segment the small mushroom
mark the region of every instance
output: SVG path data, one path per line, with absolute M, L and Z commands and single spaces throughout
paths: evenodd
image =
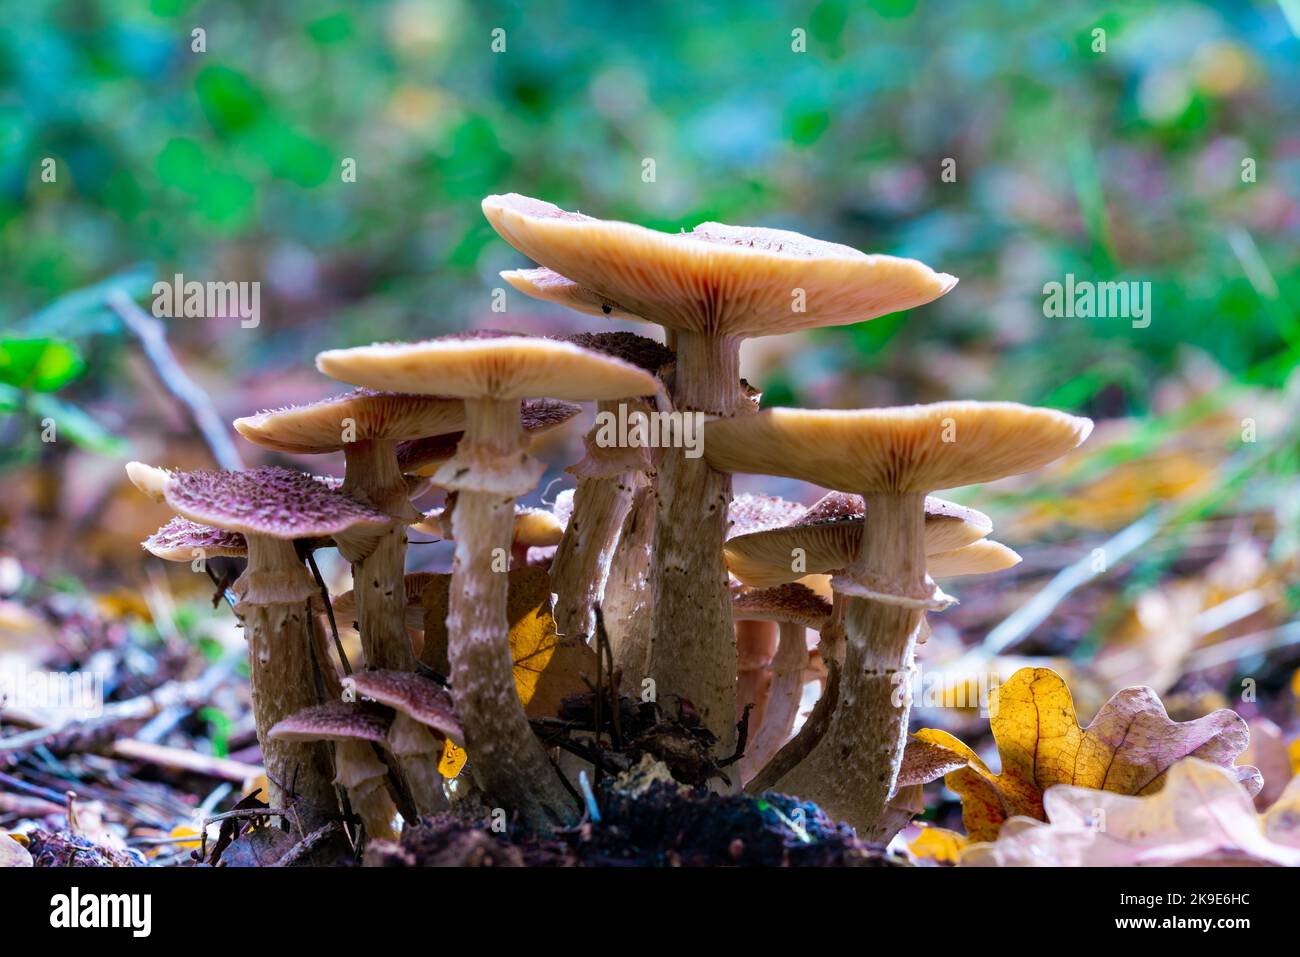
M 175 562 L 193 562 L 219 557 L 245 557 L 247 553 L 247 542 L 241 533 L 199 524 L 178 516 L 172 519 L 143 542 L 142 547 L 151 554 L 163 560 Z
M 927 573 L 925 498 L 929 491 L 995 480 L 1039 468 L 1078 446 L 1091 431 L 1092 421 L 1052 410 L 1007 403 L 947 402 L 928 405 L 848 411 L 770 410 L 742 419 L 718 420 L 705 425 L 705 455 L 717 468 L 792 477 L 865 496 L 865 518 L 859 554 L 832 580 L 842 598 L 847 644 L 838 703 L 823 736 L 778 784 L 778 789 L 816 801 L 829 813 L 852 824 L 868 841 L 883 836 L 879 826 L 896 779 L 907 734 L 913 652 L 927 610 L 940 610 L 951 603 Z
M 320 353 L 316 363 L 324 373 L 365 387 L 409 391 L 430 387 L 465 399 L 467 427 L 455 455 L 435 472 L 434 482 L 458 493 L 452 520 L 455 548 L 449 617 L 451 681 L 472 762 L 472 774 L 482 790 L 532 827 L 543 828 L 576 820 L 576 807 L 531 729 L 514 689 L 506 607 L 509 545 L 512 539 L 514 501 L 534 487 L 545 467 L 527 453 L 527 439 L 520 425 L 521 400 L 531 394 L 580 402 L 654 392 L 655 378 L 622 361 L 558 341 L 494 332 L 483 332 L 407 344 L 384 344 Z
M 269 731 L 279 720 L 319 703 L 312 662 L 318 646 L 319 625 L 309 603 L 318 590 L 295 546 L 295 540 L 330 537 L 361 527 L 380 528 L 389 521 L 388 515 L 302 473 L 271 467 L 242 471 L 200 471 L 166 474 L 135 462 L 128 472 L 134 481 L 141 475 L 151 475 L 166 504 L 189 521 L 243 535 L 247 548 L 247 567 L 231 587 L 236 600 L 234 611 L 243 623 L 248 644 L 252 707 L 270 787 L 271 806 L 285 807 L 288 789 L 312 806 L 323 809 L 335 805 L 329 754 L 322 746 L 269 739 Z
M 298 711 L 278 721 L 269 731 L 270 740 L 287 744 L 310 745 L 320 742 L 334 743 L 335 767 L 335 783 L 346 790 L 351 806 L 365 826 L 367 838 L 396 841 L 395 810 L 386 790 L 387 767 L 374 752 L 373 745 L 387 743 L 392 717 L 380 710 L 341 700 L 333 700 Z
M 439 435 L 399 442 L 396 449 L 399 469 L 403 472 L 423 476 L 432 476 L 443 463 L 452 458 L 463 435 L 463 430 Z M 527 399 L 522 402 L 520 419 L 522 429 L 531 438 L 537 438 L 559 427 L 581 412 L 581 407 L 576 404 L 549 399 Z
M 234 427 L 253 443 L 281 452 L 317 454 L 343 450 L 346 468 L 342 491 L 392 516 L 386 528 L 357 530 L 335 538 L 341 554 L 351 563 L 363 653 L 368 667 L 412 669 L 416 660 L 403 621 L 403 596 L 393 586 L 404 574 L 407 525 L 419 516 L 410 503 L 410 487 L 399 468 L 395 448 L 398 441 L 458 431 L 465 425 L 464 404 L 461 399 L 360 389 L 322 401 L 265 412 L 235 420 Z
M 510 553 L 512 567 L 521 567 L 527 563 L 528 549 L 535 547 L 551 547 L 559 544 L 565 528 L 552 510 L 516 505 Z M 452 515 L 455 509 L 455 494 L 448 496 L 448 502 L 444 507 L 431 510 L 425 514 L 420 522 L 413 526 L 417 530 L 443 539 L 454 540 Z
M 451 696 L 445 689 L 430 679 L 408 672 L 386 670 L 359 672 L 343 679 L 344 689 L 361 698 L 369 699 L 393 709 L 396 715 L 387 731 L 386 745 L 404 767 L 417 810 L 424 816 L 446 809 L 448 804 L 438 767 L 444 740 L 448 738 L 460 745 L 464 744 L 463 733 L 454 711 Z
M 678 357 L 671 394 L 674 410 L 723 417 L 749 414 L 754 407 L 739 382 L 739 348 L 745 338 L 789 333 L 816 327 L 856 323 L 929 302 L 947 292 L 957 281 L 914 260 L 875 255 L 781 230 L 703 223 L 688 233 L 664 233 L 626 223 L 600 220 L 517 194 L 486 197 L 483 212 L 500 235 L 521 252 L 583 289 L 567 293 L 582 301 L 591 294 L 633 316 L 663 326 Z M 650 588 L 653 613 L 649 671 L 661 692 L 684 696 L 695 705 L 725 754 L 735 740 L 735 659 L 718 651 L 732 642 L 729 596 L 722 554 L 731 489 L 730 476 L 699 458 L 688 458 L 684 448 L 668 448 L 659 464 Z

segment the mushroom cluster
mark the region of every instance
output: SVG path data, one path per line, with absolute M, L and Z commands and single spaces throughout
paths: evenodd
M 231 591 L 248 640 L 253 709 L 273 803 L 308 819 L 345 814 L 372 836 L 391 836 L 399 820 L 441 811 L 464 794 L 538 832 L 574 824 L 583 812 L 571 753 L 562 761 L 531 721 L 513 677 L 511 583 L 525 566 L 550 579 L 550 615 L 563 639 L 594 647 L 603 621 L 617 680 L 627 692 L 686 703 L 729 767 L 720 787 L 775 788 L 816 802 L 869 837 L 879 837 L 907 736 L 911 661 L 930 614 L 952 603 L 934 579 L 996 571 L 1019 561 L 1014 551 L 992 540 L 989 517 L 929 494 L 1037 469 L 1083 442 L 1092 423 L 1056 411 L 1003 403 L 950 402 L 911 407 L 837 411 L 759 408 L 759 393 L 740 377 L 739 348 L 743 339 L 859 322 L 929 303 L 957 282 L 915 260 L 874 255 L 784 231 L 707 223 L 677 235 L 584 216 L 515 194 L 484 199 L 482 210 L 500 235 L 539 266 L 502 273 L 515 290 L 594 316 L 617 316 L 659 325 L 664 341 L 623 332 L 593 332 L 552 339 L 495 330 L 334 350 L 316 356 L 317 369 L 354 390 L 314 404 L 257 413 L 234 422 L 243 437 L 275 453 L 344 455 L 342 483 L 283 468 L 174 473 L 132 462 L 131 481 L 178 515 L 143 545 L 172 562 L 227 555 L 248 562 Z M 523 506 L 545 469 L 530 453 L 531 440 L 579 415 L 581 402 L 596 403 L 582 459 L 569 468 L 577 487 L 547 510 Z M 785 476 L 829 490 L 812 505 L 732 492 L 732 473 Z M 406 573 L 406 544 L 411 526 L 455 543 L 450 574 Z M 314 550 L 334 547 L 352 568 L 352 590 L 330 599 L 311 561 Z M 357 631 L 361 660 L 331 651 L 327 628 Z M 796 733 L 800 703 L 811 681 L 823 688 L 815 713 Z M 432 487 L 446 493 L 442 508 L 422 513 L 412 502 Z M 469 760 L 446 772 L 449 746 L 463 747 Z

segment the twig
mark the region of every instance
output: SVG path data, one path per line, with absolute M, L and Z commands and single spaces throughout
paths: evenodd
M 312 550 L 308 547 L 305 551 L 306 560 L 312 572 L 321 594 L 321 598 L 330 627 L 335 647 L 340 659 L 345 675 L 349 675 L 353 673 L 343 645 L 340 638 L 330 598 L 329 591 L 317 564 Z
M 287 867 L 296 864 L 299 860 L 319 846 L 327 838 L 340 829 L 338 821 L 330 821 L 309 833 L 276 861 L 273 867 Z
M 220 468 L 232 470 L 243 469 L 243 462 L 224 423 L 205 392 L 196 385 L 179 363 L 167 341 L 164 326 L 160 321 L 146 313 L 121 289 L 115 289 L 106 296 L 107 303 L 141 344 L 144 353 L 161 383 L 182 405 L 190 422 L 204 440 Z
M 261 774 L 262 768 L 234 760 L 127 738 L 116 742 L 111 749 L 112 755 L 122 759 L 139 761 L 161 767 L 194 773 L 240 784 Z

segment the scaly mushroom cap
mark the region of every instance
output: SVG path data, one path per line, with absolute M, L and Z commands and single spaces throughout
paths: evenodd
M 463 730 L 455 713 L 451 695 L 438 683 L 415 673 L 391 670 L 360 671 L 342 680 L 345 687 L 352 687 L 357 695 L 372 700 L 401 712 L 456 742 L 464 742 Z
M 267 411 L 234 420 L 233 425 L 239 433 L 254 444 L 280 452 L 306 454 L 326 453 L 346 448 L 344 433 L 351 435 L 350 441 L 418 439 L 463 430 L 466 424 L 463 399 L 420 394 L 407 394 L 357 389 L 351 392 L 316 402 Z
M 249 535 L 260 535 L 281 539 L 294 539 L 333 536 L 359 526 L 383 527 L 391 523 L 391 516 L 362 503 L 306 474 L 278 467 L 262 467 L 243 471 L 196 471 L 170 474 L 164 487 L 165 502 L 179 514 L 195 522 Z
M 1013 567 L 1021 562 L 1021 555 L 1001 543 L 991 540 L 982 540 L 954 549 L 927 556 L 927 570 L 932 578 L 955 577 L 965 575 L 992 573 Z
M 299 711 L 275 724 L 269 732 L 270 737 L 278 740 L 303 742 L 356 740 L 377 743 L 385 743 L 392 720 L 391 716 L 376 708 L 359 703 L 335 700 Z
M 733 498 L 728 511 L 729 524 L 728 539 L 747 535 L 788 525 L 802 518 L 807 511 L 807 507 L 799 503 L 790 502 L 775 496 L 749 493 L 742 493 Z
M 513 544 L 531 547 L 546 547 L 558 544 L 563 535 L 564 523 L 550 510 L 516 505 L 513 532 Z M 417 530 L 444 539 L 452 539 L 452 531 L 444 507 L 426 512 L 421 522 L 411 527 Z
M 399 442 L 397 448 L 398 465 L 402 471 L 430 477 L 440 465 L 452 458 L 464 433 L 458 431 L 440 435 Z M 581 412 L 581 406 L 552 399 L 529 399 L 522 402 L 520 419 L 522 428 L 530 438 L 536 438 L 562 425 Z
M 806 575 L 818 575 L 840 570 L 852 563 L 860 551 L 864 529 L 865 504 L 860 496 L 832 491 L 789 523 L 730 537 L 723 548 L 730 574 L 749 587 L 764 588 L 792 582 Z M 925 547 L 927 555 L 950 551 L 975 542 L 992 531 L 992 521 L 981 512 L 930 495 L 925 501 Z M 803 558 L 798 571 L 793 566 L 796 553 Z
M 804 585 L 792 582 L 769 588 L 748 590 L 735 595 L 732 602 L 733 619 L 740 620 L 783 622 L 802 626 L 820 632 L 832 612 L 832 603 Z
M 173 562 L 189 562 L 193 560 L 195 550 L 199 550 L 205 558 L 226 557 L 243 557 L 247 555 L 247 542 L 242 534 L 196 523 L 177 515 L 142 543 L 142 547 L 156 557 Z
M 1092 421 L 1053 410 L 1003 402 L 956 401 L 903 407 L 840 411 L 777 408 L 738 418 L 706 422 L 703 446 L 709 464 L 722 471 L 785 476 L 848 492 L 924 492 L 986 482 L 1038 469 L 1081 444 L 1091 431 Z
M 405 624 L 409 629 L 422 629 L 424 625 L 424 611 L 421 601 L 423 591 L 436 577 L 434 573 L 420 572 L 405 574 L 404 579 L 406 610 Z M 357 611 L 355 591 L 349 590 L 335 597 L 331 604 L 335 619 L 340 627 L 354 628 L 357 621 Z
M 622 222 L 601 220 L 563 210 L 552 204 L 515 194 L 489 196 L 482 202 L 484 213 L 498 233 L 522 253 L 587 290 L 560 294 L 578 299 L 592 295 L 635 316 L 676 330 L 742 337 L 782 334 L 809 328 L 855 323 L 928 303 L 950 290 L 958 281 L 915 260 L 875 255 L 783 230 L 704 223 L 689 233 L 665 233 Z M 531 295 L 530 281 L 515 286 Z M 802 311 L 796 308 L 798 291 L 802 291 Z
M 592 290 L 581 286 L 545 267 L 528 269 L 508 270 L 500 272 L 501 277 L 517 290 L 533 298 L 558 304 L 587 314 L 626 319 L 635 319 L 639 318 Z
M 522 399 L 529 396 L 545 396 L 574 401 L 586 401 L 652 394 L 657 390 L 657 380 L 647 372 L 617 359 L 557 340 L 498 332 L 483 332 L 410 343 L 388 343 L 324 352 L 317 356 L 317 367 L 326 375 L 370 388 L 410 392 L 424 390 L 468 398 Z
M 676 356 L 672 350 L 656 340 L 625 331 L 582 333 L 559 337 L 561 341 L 568 342 L 583 348 L 616 358 L 658 376 L 666 374 L 676 362 Z

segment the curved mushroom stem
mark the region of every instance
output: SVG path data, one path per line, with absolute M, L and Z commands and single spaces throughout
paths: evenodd
M 408 487 L 398 467 L 394 441 L 368 440 L 345 445 L 346 470 L 343 491 L 394 516 L 394 522 L 377 535 L 373 533 L 339 536 L 339 551 L 351 562 L 360 638 L 367 668 L 414 671 L 416 660 L 405 622 L 405 603 L 404 580 L 407 524 L 418 517 L 408 498 Z
M 399 710 L 389 731 L 389 748 L 397 758 L 411 787 L 412 797 L 420 814 L 429 815 L 447 809 L 448 803 L 438 766 L 443 746 L 442 740 L 431 732 L 429 728 Z
M 319 702 L 312 666 L 313 630 L 318 626 L 306 603 L 317 590 L 291 541 L 248 535 L 248 566 L 231 588 L 236 600 L 234 611 L 243 623 L 248 646 L 252 709 L 269 785 L 269 802 L 272 807 L 285 807 L 292 798 L 297 804 L 303 827 L 315 827 L 337 806 L 329 750 L 323 742 L 302 743 L 271 739 L 268 732 L 281 720 Z
M 364 825 L 367 839 L 396 840 L 398 835 L 395 826 L 396 809 L 386 789 L 388 768 L 378 757 L 369 743 L 364 741 L 344 740 L 335 743 L 336 784 L 346 789 L 353 810 Z
M 767 703 L 756 733 L 751 737 L 745 754 L 739 762 L 741 781 L 746 782 L 765 766 L 790 737 L 799 711 L 809 661 L 805 626 L 782 622 L 779 625 L 779 645 L 771 670 L 772 676 Z
M 737 657 L 736 719 L 739 721 L 747 705 L 752 706 L 749 718 L 749 726 L 755 730 L 761 725 L 768 701 L 771 679 L 771 666 L 779 644 L 779 631 L 776 622 L 763 620 L 737 620 L 735 626 Z
M 897 776 L 905 746 L 911 702 L 911 673 L 913 653 L 925 616 L 925 601 L 917 597 L 934 589 L 927 576 L 924 549 L 924 495 L 919 493 L 868 494 L 863 553 L 849 574 L 879 595 L 906 596 L 901 603 L 846 595 L 844 620 L 847 642 L 839 702 L 826 733 L 803 761 L 778 781 L 778 789 L 818 802 L 829 814 L 852 825 L 866 841 L 883 837 L 882 818 Z
M 610 571 L 610 565 L 622 525 L 629 512 L 639 473 L 629 472 L 606 478 L 579 477 L 575 491 L 572 514 L 551 566 L 552 586 L 557 596 L 555 611 L 557 630 L 562 635 L 591 637 L 595 628 L 594 607 L 601 600 Z
M 718 738 L 717 753 L 724 755 L 732 753 L 736 739 L 735 714 L 736 653 L 726 566 L 723 555 L 732 491 L 731 474 L 713 471 L 697 448 L 691 451 L 676 444 L 664 450 L 658 473 L 657 518 L 655 526 L 650 586 L 653 617 L 648 672 L 655 681 L 658 695 L 673 694 L 687 699 L 697 708 L 705 725 Z M 750 407 L 739 386 L 739 340 L 707 334 L 678 332 L 673 392 L 674 407 L 684 415 L 699 412 L 715 416 L 735 416 Z
M 452 518 L 455 546 L 448 619 L 452 692 L 465 733 L 471 771 L 490 801 L 500 801 L 508 810 L 518 813 L 527 826 L 543 830 L 577 820 L 576 808 L 530 726 L 515 689 L 508 633 L 508 555 L 513 532 L 515 498 L 522 486 L 536 482 L 536 469 L 529 464 L 519 419 L 520 401 L 484 399 L 466 401 L 467 429 L 456 456 L 443 467 L 457 482 L 458 499 Z M 469 488 L 471 482 L 481 488 L 492 486 L 512 491 L 483 491 Z
M 654 488 L 648 483 L 640 486 L 633 494 L 631 504 L 620 530 L 605 586 L 602 607 L 615 666 L 623 670 L 625 686 L 639 693 L 640 684 L 647 674 L 651 629 L 651 618 L 648 583 L 656 513 Z

